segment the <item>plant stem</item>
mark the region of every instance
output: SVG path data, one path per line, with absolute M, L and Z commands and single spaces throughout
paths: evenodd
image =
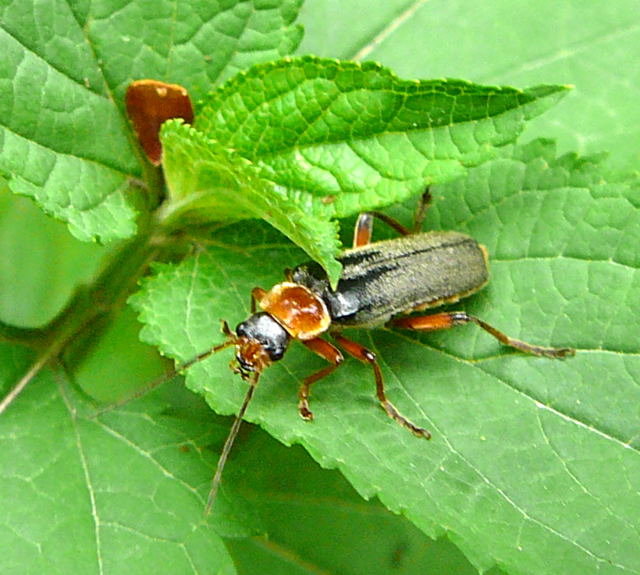
M 122 306 L 151 261 L 158 257 L 160 250 L 153 234 L 147 229 L 135 238 L 123 245 L 92 284 L 79 288 L 59 315 L 44 329 L 40 330 L 34 343 L 41 350 L 37 358 L 6 396 L 0 402 L 0 415 L 4 412 L 19 395 L 33 378 L 46 366 L 57 359 L 65 352 L 82 353 L 99 337 L 111 318 Z

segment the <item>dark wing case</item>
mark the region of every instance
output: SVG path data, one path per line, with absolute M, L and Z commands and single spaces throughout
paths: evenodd
M 489 278 L 485 251 L 473 238 L 457 232 L 428 232 L 377 242 L 345 251 L 339 259 L 343 265 L 343 273 L 335 291 L 331 290 L 325 273 L 319 265 L 313 262 L 300 265 L 292 273 L 293 282 L 300 283 L 321 294 L 329 309 L 334 327 L 371 327 L 385 323 L 394 315 L 454 302 L 470 295 L 484 286 Z

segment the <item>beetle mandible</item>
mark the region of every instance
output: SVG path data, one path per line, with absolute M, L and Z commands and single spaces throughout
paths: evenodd
M 338 259 L 344 265 L 337 287 L 332 290 L 325 271 L 315 262 L 305 263 L 285 272 L 286 280 L 266 290 L 256 286 L 251 293 L 251 316 L 237 326 L 234 333 L 223 320 L 223 331 L 228 340 L 187 363 L 184 368 L 230 346 L 235 346 L 235 357 L 230 367 L 249 383 L 249 388 L 221 453 L 207 505 L 208 512 L 215 498 L 224 465 L 262 371 L 282 358 L 292 340 L 297 340 L 330 364 L 305 378 L 299 389 L 298 411 L 303 419 L 310 421 L 314 417 L 309 405 L 310 386 L 338 368 L 345 358 L 338 346 L 348 354 L 372 367 L 378 400 L 388 416 L 420 438 L 430 439 L 431 434 L 405 417 L 386 396 L 382 374 L 374 353 L 363 346 L 344 337 L 340 332 L 343 328 L 375 328 L 383 325 L 421 331 L 435 331 L 469 323 L 475 324 L 503 343 L 526 353 L 553 358 L 561 358 L 575 353 L 573 349 L 542 347 L 511 338 L 482 320 L 463 311 L 448 311 L 426 315 L 395 317 L 405 314 L 456 302 L 480 290 L 488 281 L 487 251 L 484 247 L 467 235 L 451 231 L 419 232 L 430 197 L 428 190 L 423 194 L 415 219 L 414 230 L 409 230 L 384 213 L 366 211 L 357 218 L 352 249 L 345 250 Z M 371 243 L 374 217 L 381 220 L 399 232 L 399 238 Z M 320 336 L 329 333 L 336 346 Z

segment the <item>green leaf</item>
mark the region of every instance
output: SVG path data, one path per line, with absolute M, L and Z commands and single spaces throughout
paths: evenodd
M 272 178 L 287 190 L 303 191 L 313 196 L 316 211 L 343 218 L 365 208 L 386 205 L 421 192 L 425 185 L 446 181 L 464 173 L 464 167 L 482 162 L 492 156 L 491 148 L 514 141 L 526 121 L 545 111 L 565 95 L 567 88 L 562 86 L 542 86 L 526 90 L 481 86 L 458 80 L 402 80 L 389 70 L 371 62 L 359 63 L 304 57 L 259 65 L 237 76 L 209 95 L 200 108 L 195 128 L 254 162 L 267 167 Z M 335 202 L 326 203 L 325 196 L 336 194 Z
M 225 148 L 191 127 L 172 121 L 165 124 L 162 130 L 164 155 L 163 163 L 168 187 L 171 192 L 170 200 L 162 210 L 162 216 L 169 227 L 172 216 L 179 219 L 183 226 L 187 220 L 190 224 L 207 223 L 244 218 L 262 218 L 284 233 L 297 244 L 303 246 L 312 258 L 322 263 L 331 274 L 337 277 L 341 269 L 334 257 L 340 248 L 337 222 L 326 219 L 319 219 L 306 212 L 301 205 L 285 196 L 277 185 L 262 176 L 262 171 L 253 164 L 233 151 Z
M 431 226 L 467 231 L 490 248 L 492 275 L 490 286 L 464 303 L 464 308 L 513 336 L 539 344 L 577 347 L 577 357 L 563 361 L 527 357 L 507 350 L 483 332 L 469 328 L 431 335 L 381 330 L 348 334 L 376 352 L 386 380 L 388 395 L 405 414 L 434 433 L 432 442 L 419 441 L 386 417 L 377 405 L 371 369 L 352 360 L 313 388 L 312 405 L 316 418 L 312 424 L 301 421 L 296 411 L 296 390 L 302 378 L 324 364 L 300 346 L 293 346 L 283 361 L 266 371 L 247 417 L 286 444 L 299 443 L 324 467 L 338 467 L 364 497 L 378 496 L 389 509 L 403 513 L 431 537 L 447 533 L 479 569 L 498 563 L 509 571 L 543 574 L 563 572 L 568 564 L 573 572 L 640 573 L 640 558 L 637 552 L 639 458 L 637 339 L 629 333 L 640 319 L 637 246 L 640 236 L 637 200 L 638 182 L 607 181 L 597 158 L 555 157 L 553 145 L 543 141 L 505 151 L 502 157 L 470 171 L 468 179 L 434 188 L 435 202 L 427 221 Z M 133 302 L 145 324 L 144 339 L 159 345 L 164 352 L 183 361 L 223 340 L 217 324 L 222 317 L 234 324 L 249 315 L 249 294 L 254 285 L 267 287 L 281 280 L 280 269 L 297 264 L 303 253 L 279 241 L 266 227 L 235 225 L 217 235 L 216 243 L 180 264 L 159 266 Z M 190 368 L 187 383 L 221 413 L 236 412 L 246 387 L 226 369 L 232 352 L 224 352 Z
M 449 2 L 410 2 L 399 0 L 373 3 L 367 0 L 325 0 L 321 2 L 306 2 L 299 19 L 305 27 L 305 36 L 298 53 L 349 59 L 375 60 L 407 77 L 459 77 L 486 84 L 527 86 L 542 83 L 570 84 L 575 86 L 569 97 L 539 120 L 527 126 L 526 137 L 552 137 L 557 140 L 561 152 L 576 151 L 584 155 L 608 150 L 613 164 L 627 170 L 636 170 L 640 159 L 640 107 L 636 103 L 640 97 L 640 41 L 638 4 L 636 0 L 620 0 L 605 5 L 598 2 L 560 2 L 549 0 L 525 3 L 500 0 L 480 4 L 472 0 Z
M 364 501 L 338 472 L 319 469 L 301 447 L 286 448 L 256 428 L 247 426 L 246 433 L 233 453 L 233 467 L 226 470 L 225 483 L 234 485 L 242 498 L 259 511 L 264 520 L 269 539 L 259 538 L 226 540 L 227 547 L 234 559 L 238 572 L 244 574 L 339 573 L 343 575 L 397 574 L 454 573 L 458 575 L 477 575 L 477 571 L 454 545 L 444 537 L 436 541 L 431 540 L 403 517 L 390 513 L 376 500 Z M 497 569 L 490 574 L 497 575 Z
M 31 197 L 49 214 L 69 223 L 71 232 L 80 239 L 107 241 L 135 234 L 135 216 L 142 192 L 138 183 L 147 165 L 134 142 L 123 108 L 124 91 L 131 80 L 146 77 L 182 83 L 195 98 L 210 90 L 212 84 L 249 65 L 281 56 L 295 48 L 301 36 L 301 28 L 292 25 L 301 1 L 297 0 L 254 2 L 231 1 L 214 5 L 204 0 L 186 3 L 138 1 L 125 4 L 111 0 L 65 4 L 32 1 L 5 3 L 0 7 L 0 49 L 3 55 L 0 64 L 0 174 L 6 177 L 13 192 Z
M 0 500 L 12 503 L 3 506 L 0 516 L 0 570 L 4 573 L 181 573 L 192 572 L 218 574 L 235 572 L 227 552 L 213 528 L 214 521 L 205 521 L 202 514 L 212 470 L 200 448 L 208 440 L 210 419 L 194 418 L 187 420 L 162 413 L 166 405 L 156 398 L 148 397 L 141 403 L 93 419 L 94 409 L 71 388 L 61 373 L 44 372 L 0 419 Z M 28 365 L 28 357 L 15 348 L 3 345 L 0 349 L 3 387 Z
M 322 472 L 302 449 L 287 449 L 248 424 L 244 427 L 229 460 L 212 523 L 221 530 L 239 573 L 290 573 L 292 568 L 304 573 L 311 563 L 328 571 L 342 565 L 346 574 L 370 573 L 373 566 L 382 562 L 391 564 L 402 573 L 424 573 L 425 566 L 439 564 L 462 573 L 475 573 L 459 551 L 445 539 L 435 544 L 405 519 L 392 514 L 377 502 L 364 502 L 337 472 Z M 0 498 L 7 501 L 10 482 L 4 478 L 18 470 L 18 463 L 28 459 L 32 467 L 48 467 L 58 445 L 76 445 L 76 426 L 63 424 L 73 416 L 66 409 L 75 409 L 81 414 L 77 419 L 84 451 L 89 457 L 101 458 L 89 472 L 100 477 L 115 475 L 111 482 L 123 494 L 133 482 L 138 495 L 145 480 L 158 492 L 166 493 L 172 480 L 178 492 L 186 486 L 180 480 L 193 478 L 192 485 L 198 487 L 198 497 L 204 497 L 212 474 L 213 452 L 219 451 L 226 427 L 180 383 L 160 388 L 153 396 L 124 407 L 122 413 L 103 413 L 99 422 L 113 440 L 96 455 L 96 445 L 89 438 L 84 402 L 62 384 L 65 380 L 59 373 L 55 382 L 48 374 L 30 385 L 38 386 L 40 394 L 31 386 L 10 410 L 21 410 L 10 423 L 0 417 L 0 443 L 8 458 L 2 461 Z M 77 504 L 55 509 L 64 529 L 51 529 L 36 567 L 29 571 L 35 556 L 16 542 L 13 524 L 8 534 L 0 527 L 0 546 L 11 551 L 0 564 L 3 573 L 9 572 L 9 560 L 20 565 L 19 573 L 54 573 L 54 563 L 67 549 L 71 529 L 94 531 L 90 507 Z M 116 385 L 128 374 L 140 384 L 139 365 L 145 357 L 117 348 L 109 340 L 99 346 L 105 350 L 82 371 L 101 370 L 89 376 Z M 203 506 L 186 504 L 184 496 L 173 497 L 162 504 L 177 506 L 178 522 L 174 514 L 153 514 L 153 531 L 171 533 L 171 541 L 179 541 L 188 519 L 196 525 L 202 518 Z M 140 544 L 119 566 L 102 572 L 117 573 L 164 571 L 180 572 L 175 556 L 165 565 L 169 553 L 159 550 L 160 560 L 142 559 L 150 552 L 158 551 L 158 541 Z M 16 380 L 28 359 L 16 349 L 3 348 L 0 382 Z M 150 508 L 120 527 L 131 531 L 130 543 L 150 529 Z M 147 449 L 172 475 L 156 479 L 155 472 L 139 471 L 145 461 L 138 447 Z M 11 502 L 14 516 L 32 511 L 33 500 L 26 489 L 18 489 Z M 215 535 L 209 529 L 205 538 L 190 540 L 186 551 L 194 557 L 209 553 Z M 76 558 L 95 548 L 95 540 L 89 537 L 82 542 L 75 538 Z M 103 538 L 103 558 L 106 566 L 121 549 Z M 49 519 L 39 512 L 32 522 L 43 532 L 50 527 Z M 160 434 L 168 446 L 163 450 L 149 450 L 153 436 Z M 232 494 L 242 497 L 242 509 L 233 508 L 233 516 L 226 512 Z M 99 520 L 104 518 L 107 493 L 96 497 Z M 46 401 L 55 389 L 70 403 L 59 411 L 59 400 Z M 44 487 L 53 501 L 62 489 L 58 481 Z M 100 572 L 90 560 L 74 569 L 83 573 Z M 247 509 L 251 512 L 248 523 L 252 532 L 268 533 L 268 537 L 246 537 Z M 110 512 L 133 507 L 122 495 L 121 503 L 109 506 Z M 75 467 L 71 456 L 59 464 L 70 461 L 64 483 L 69 483 Z M 79 479 L 76 500 L 81 502 L 86 485 Z M 375 532 L 363 539 L 360 531 L 375 526 Z M 129 452 L 117 448 L 118 440 L 130 447 Z M 216 438 L 212 452 L 208 445 L 211 434 Z M 362 561 L 352 561 L 354 552 L 363 555 Z M 15 425 L 30 432 L 15 434 Z M 342 529 L 339 543 L 335 539 L 336 528 Z M 35 431 L 44 417 L 48 423 Z M 52 450 L 40 448 L 53 442 Z M 181 452 L 173 460 L 175 446 Z M 311 537 L 315 543 L 311 549 L 307 543 Z M 58 570 L 68 572 L 70 567 L 64 565 Z M 121 347 L 133 345 L 123 340 Z M 9 458 L 18 451 L 20 457 Z
M 305 57 L 258 65 L 235 77 L 209 95 L 200 106 L 194 126 L 205 137 L 199 137 L 195 131 L 168 125 L 163 131 L 166 176 L 170 195 L 163 217 L 179 220 L 187 215 L 201 223 L 261 216 L 284 233 L 327 269 L 335 281 L 339 267 L 331 259 L 338 251 L 334 227 L 328 220 L 387 205 L 420 193 L 426 185 L 448 181 L 465 174 L 466 168 L 493 157 L 496 148 L 515 140 L 527 120 L 541 113 L 563 96 L 567 88 L 559 86 L 542 86 L 526 90 L 480 86 L 457 80 L 410 81 L 397 78 L 392 72 L 373 63 L 362 64 Z
M 509 415 L 499 385 L 513 391 L 510 396 L 528 404 L 538 402 L 540 413 L 555 422 L 564 421 L 568 427 L 584 425 L 583 433 L 599 437 L 607 446 L 617 434 L 624 438 L 618 449 L 592 450 L 593 440 L 585 441 L 581 447 L 573 434 L 560 435 L 556 428 L 534 426 L 537 437 L 546 436 L 530 450 L 531 456 L 505 455 L 505 451 L 516 450 L 523 435 L 531 434 L 531 418 L 516 421 L 520 407 L 513 414 L 512 423 L 498 440 L 495 431 L 474 451 L 463 445 L 470 464 L 482 460 L 485 482 L 460 481 L 457 485 L 452 474 L 450 490 L 431 491 L 432 482 L 420 494 L 422 499 L 409 505 L 414 523 L 431 533 L 431 519 L 443 527 L 443 532 L 451 533 L 478 565 L 487 565 L 496 559 L 508 572 L 536 574 L 547 572 L 581 575 L 625 570 L 615 567 L 628 557 L 626 573 L 638 573 L 637 550 L 631 547 L 639 532 L 634 520 L 639 516 L 637 466 L 625 464 L 628 458 L 637 459 L 638 410 L 637 382 L 640 376 L 637 366 L 638 285 L 635 279 L 637 243 L 638 184 L 604 175 L 594 159 L 591 176 L 586 164 L 568 156 L 561 161 L 548 152 L 539 152 L 536 170 L 522 168 L 533 165 L 533 150 L 528 151 L 530 157 L 519 155 L 486 165 L 486 170 L 473 170 L 469 179 L 459 183 L 462 187 L 433 188 L 436 198 L 427 227 L 466 229 L 488 245 L 493 256 L 492 282 L 486 290 L 463 304 L 478 306 L 477 311 L 488 320 L 489 305 L 495 316 L 490 318 L 497 326 L 536 343 L 575 344 L 581 348 L 577 357 L 555 366 L 560 371 L 548 373 L 548 361 L 523 358 L 519 363 L 509 352 L 494 358 L 500 347 L 486 335 L 471 328 L 417 338 L 370 333 L 355 334 L 368 344 L 373 341 L 378 352 L 391 359 L 385 369 L 390 397 L 410 415 L 431 425 L 427 415 L 454 426 L 453 445 L 459 447 L 461 430 L 477 425 L 477 412 L 453 416 L 474 401 L 486 401 L 478 407 L 480 416 L 490 410 L 497 424 Z M 576 85 L 569 97 L 542 118 L 528 124 L 524 137 L 533 133 L 558 137 L 560 150 L 611 151 L 616 164 L 635 169 L 640 154 L 638 93 L 639 89 L 637 3 L 633 0 L 619 0 L 614 3 L 560 3 L 547 0 L 530 4 L 500 1 L 485 5 L 472 2 L 441 3 L 394 0 L 377 3 L 361 0 L 308 2 L 302 16 L 308 33 L 302 51 L 346 59 L 375 58 L 404 78 L 463 77 L 482 84 L 528 86 L 544 83 Z M 46 107 L 53 102 L 50 87 L 61 75 L 79 87 L 88 79 L 89 91 L 120 106 L 122 91 L 129 79 L 151 76 L 185 84 L 197 98 L 210 91 L 212 82 L 231 77 L 236 70 L 247 69 L 268 33 L 253 26 L 259 21 L 267 24 L 271 15 L 288 29 L 272 51 L 260 52 L 269 59 L 286 54 L 299 29 L 290 25 L 296 5 L 272 2 L 225 2 L 226 11 L 216 15 L 217 6 L 209 2 L 169 3 L 137 0 L 116 5 L 114 1 L 62 4 L 50 0 L 28 1 L 0 3 L 0 76 L 4 81 L 0 90 L 0 108 L 3 112 L 0 135 L 0 173 L 23 160 L 46 157 L 34 140 L 27 140 L 29 156 L 21 155 L 25 148 L 6 146 L 6 138 L 28 129 L 39 135 L 40 125 L 53 132 L 51 117 L 58 108 Z M 252 573 L 309 572 L 317 566 L 337 566 L 340 573 L 369 567 L 363 558 L 345 555 L 348 565 L 340 564 L 333 537 L 343 527 L 351 537 L 380 531 L 376 516 L 368 515 L 358 530 L 356 516 L 339 516 L 345 502 L 334 487 L 312 483 L 310 497 L 291 514 L 298 492 L 257 487 L 252 494 L 251 480 L 261 478 L 257 464 L 280 465 L 281 459 L 272 460 L 273 451 L 264 449 L 247 458 L 241 436 L 227 466 L 218 511 L 230 504 L 236 477 L 243 480 L 236 490 L 241 500 L 248 499 L 268 515 L 268 540 L 252 538 L 241 547 L 242 559 L 233 551 L 239 570 L 247 566 L 248 546 L 263 550 Z M 75 477 L 72 464 L 61 481 L 57 482 L 44 505 L 34 509 L 35 498 L 20 493 L 6 497 L 7 483 L 0 481 L 0 497 L 3 502 L 0 541 L 4 559 L 0 563 L 2 572 L 30 572 L 52 572 L 52 556 L 66 555 L 62 572 L 92 572 L 71 562 L 74 557 L 87 557 L 94 543 L 90 537 L 93 527 L 89 505 L 86 514 L 77 513 L 77 506 L 65 505 L 68 499 L 74 502 L 84 493 L 79 488 L 71 498 L 60 499 L 53 514 L 46 514 L 70 477 Z M 5 261 L 0 267 L 0 292 L 9 294 L 0 310 L 3 320 L 18 321 L 28 317 L 31 324 L 42 324 L 63 302 L 59 298 L 61 284 L 71 285 L 92 275 L 84 260 L 70 271 L 68 258 L 78 251 L 54 234 L 45 249 L 27 237 L 30 231 L 38 239 L 43 229 L 33 230 L 40 222 L 21 212 L 22 200 L 16 209 L 4 210 L 0 219 Z M 75 445 L 74 428 L 70 425 L 58 434 L 59 401 L 42 405 L 36 402 L 46 396 L 46 392 L 65 378 L 51 381 L 49 374 L 30 384 L 25 393 L 0 418 L 0 430 L 5 456 L 0 467 L 3 477 L 26 459 L 35 469 L 50 469 L 53 453 L 62 446 Z M 320 425 L 336 406 L 345 408 L 341 419 L 331 420 L 335 428 L 319 458 L 332 462 L 331 444 L 345 442 L 344 451 L 337 459 L 343 466 L 362 454 L 353 448 L 353 435 L 337 436 L 351 421 L 347 408 L 370 411 L 376 420 L 364 431 L 377 440 L 370 475 L 385 461 L 385 441 L 391 441 L 381 431 L 394 426 L 381 414 L 373 397 L 371 374 L 367 368 L 350 359 L 338 372 L 315 387 L 312 403 L 317 419 L 313 426 Z M 205 322 L 200 326 L 207 337 L 192 347 L 220 340 L 218 319 L 236 312 L 239 320 L 249 311 L 248 290 L 259 281 L 265 287 L 281 279 L 278 249 L 289 244 L 261 225 L 239 226 L 239 238 L 229 231 L 220 237 L 222 249 L 235 240 L 246 242 L 252 236 L 265 247 L 261 257 L 251 261 L 258 270 L 236 266 L 237 277 L 223 277 L 223 285 L 238 292 L 228 301 L 229 309 L 212 308 L 192 309 L 190 316 Z M 101 397 L 121 397 L 127 377 L 127 389 L 145 384 L 144 369 L 127 368 L 123 363 L 126 355 L 142 365 L 151 360 L 126 341 L 121 324 L 116 323 L 102 351 L 102 367 L 90 362 L 83 366 L 102 387 Z M 294 399 L 300 378 L 324 364 L 296 345 L 277 369 L 293 371 L 283 377 L 275 373 L 261 382 L 255 409 L 259 406 L 260 397 L 274 387 L 291 382 L 281 400 L 290 427 L 298 423 Z M 570 553 L 560 562 L 556 543 L 550 546 L 549 558 L 557 563 L 540 567 L 540 555 L 546 552 L 547 540 L 533 539 L 530 524 L 550 518 L 548 526 L 559 526 L 558 537 L 566 536 L 567 546 L 582 544 L 592 563 L 574 561 Z M 493 528 L 505 506 L 501 499 L 494 507 L 499 511 L 493 516 L 485 493 L 510 473 L 516 473 L 504 495 L 531 514 L 502 525 L 503 531 Z M 79 153 L 89 150 L 91 157 L 123 139 L 121 132 L 100 131 L 102 124 L 77 124 L 79 135 L 85 136 L 85 128 L 95 136 Z M 107 150 L 108 159 L 133 163 L 136 184 L 142 176 L 151 190 L 158 191 L 157 174 L 142 174 L 145 163 L 132 155 L 138 150 L 135 144 L 127 151 Z M 430 481 L 441 472 L 437 462 L 425 470 L 423 458 L 399 467 L 399 473 L 405 470 L 410 493 L 414 493 L 418 474 Z M 183 461 L 182 471 L 199 478 L 199 497 L 205 497 L 211 471 L 196 456 Z M 72 145 L 76 123 L 68 130 L 68 123 L 60 123 L 60 143 L 53 134 L 41 148 L 56 150 Z M 29 66 L 23 75 L 9 76 L 11 46 L 17 43 Z M 182 422 L 175 422 L 176 430 L 184 430 L 184 439 L 201 449 L 202 429 L 189 427 L 191 419 L 182 414 Z M 13 382 L 21 375 L 25 363 L 2 355 L 0 372 Z M 128 471 L 139 469 L 138 453 L 132 448 L 131 458 L 118 457 L 118 481 L 130 480 Z M 413 412 L 411 399 L 404 401 L 400 385 L 413 383 L 418 388 L 426 387 L 433 392 L 426 400 L 418 394 Z M 15 535 L 37 524 L 26 536 L 36 533 L 53 534 L 40 545 L 24 547 Z M 450 365 L 456 362 L 475 370 L 487 369 L 481 382 L 455 374 Z M 35 58 L 45 63 L 50 74 L 45 81 L 28 82 Z M 19 428 L 12 427 L 8 436 L 3 435 L 5 418 L 25 404 L 30 408 L 20 415 Z M 389 492 L 404 485 L 404 479 L 396 486 L 377 481 L 377 476 L 359 483 Z M 147 421 L 156 421 L 155 399 L 151 405 L 126 406 L 125 411 L 149 412 Z M 413 205 L 392 206 L 388 211 L 406 223 Z M 154 530 L 169 533 L 175 516 L 166 512 Z M 471 505 L 461 505 L 454 523 L 441 518 L 462 498 Z M 175 298 L 167 297 L 163 315 L 172 321 L 171 311 L 180 307 Z M 291 482 L 307 480 L 288 469 L 273 469 Z M 406 572 L 399 565 L 382 562 L 377 565 L 379 572 Z M 192 526 L 198 523 L 202 511 L 199 505 L 188 506 Z M 194 544 L 210 560 L 209 535 Z M 179 387 L 166 388 L 174 414 Z M 238 399 L 245 388 L 229 375 L 224 384 L 238 390 Z M 158 572 L 171 568 L 151 557 L 149 569 Z M 415 355 L 400 353 L 395 360 L 394 350 L 420 345 Z M 307 256 L 294 250 L 285 265 L 293 265 Z M 214 452 L 219 452 L 223 432 L 216 423 Z M 206 15 L 214 13 L 217 37 L 212 38 Z M 127 225 L 129 213 L 125 210 L 118 219 L 115 231 Z M 328 504 L 309 520 L 321 494 Z M 519 533 L 525 543 L 522 551 L 509 545 Z M 599 524 L 596 511 L 610 503 L 606 517 Z M 228 374 L 226 362 L 232 354 L 228 350 L 220 367 L 220 376 Z M 523 273 L 514 271 L 525 257 L 532 261 Z M 135 543 L 137 534 L 145 531 L 149 523 L 130 529 Z M 444 471 L 451 471 L 455 453 L 443 462 Z M 36 109 L 43 118 L 33 113 L 23 125 L 16 120 Z M 556 489 L 563 477 L 571 480 L 566 489 Z M 442 442 L 442 427 L 432 442 L 423 448 L 430 449 L 436 440 Z M 439 569 L 444 573 L 460 573 L 458 566 Z M 547 466 L 547 457 L 554 448 L 559 455 Z M 260 269 L 275 265 L 268 275 L 259 276 Z M 53 323 L 47 331 L 53 337 L 60 325 Z M 374 231 L 377 238 L 387 234 L 381 225 Z M 105 30 L 99 48 L 95 30 Z M 112 235 L 112 225 L 106 224 L 103 238 Z M 121 545 L 116 551 L 134 552 L 132 546 Z M 495 447 L 495 466 L 486 453 Z M 291 521 L 277 526 L 272 521 L 283 517 Z M 95 304 L 117 307 L 99 297 Z M 462 530 L 458 516 L 469 513 Z M 410 371 L 402 360 L 414 356 Z M 217 46 L 226 45 L 226 55 L 217 54 Z M 135 192 L 126 191 L 125 201 L 134 200 Z M 87 330 L 96 340 L 100 334 L 91 326 Z M 117 375 L 108 370 L 107 362 L 114 362 Z M 175 501 L 180 515 L 183 499 L 179 496 Z M 30 441 L 31 434 L 18 434 L 27 428 L 38 441 Z M 432 515 L 421 508 L 425 506 L 437 508 Z M 293 538 L 301 540 L 301 548 L 289 543 Z M 385 540 L 376 550 L 382 552 L 390 542 Z M 337 560 L 333 563 L 321 562 L 318 556 Z M 77 366 L 65 356 L 65 363 L 72 369 Z M 193 283 L 208 290 L 213 286 L 200 286 L 195 273 Z M 266 249 L 267 242 L 274 243 L 274 253 Z M 29 286 L 29 277 L 43 285 Z M 271 568 L 280 556 L 279 571 Z M 546 287 L 552 286 L 552 295 L 546 298 Z M 617 517 L 622 527 L 610 527 Z M 19 303 L 20 292 L 30 301 Z M 468 492 L 479 484 L 476 497 Z M 473 503 L 477 501 L 482 513 L 476 513 Z M 602 554 L 603 540 L 608 538 L 608 546 Z M 542 192 L 547 201 L 535 202 Z M 313 539 L 303 540 L 311 528 Z M 403 377 L 394 379 L 393 367 Z M 147 572 L 135 562 L 136 572 Z M 180 50 L 189 57 L 175 58 Z M 28 88 L 17 91 L 11 83 Z M 202 454 L 210 464 L 214 456 Z M 504 461 L 516 463 L 506 470 Z M 36 273 L 44 261 L 43 275 Z M 531 545 L 537 546 L 537 554 L 530 552 Z M 200 70 L 191 84 L 193 70 Z M 86 188 L 85 194 L 94 193 L 94 188 Z M 124 125 L 127 142 L 131 134 Z M 353 433 L 364 433 L 360 425 Z M 308 460 L 298 462 L 307 469 Z M 351 476 L 357 481 L 359 468 Z M 247 35 L 237 32 L 246 26 Z M 234 60 L 225 66 L 227 55 Z M 108 252 L 102 261 L 109 265 Z M 249 425 L 242 432 L 252 434 Z M 97 468 L 110 463 L 101 460 Z M 72 175 L 65 184 L 75 183 Z M 229 411 L 238 407 L 229 402 Z M 520 486 L 510 485 L 521 478 Z M 238 277 L 247 279 L 239 286 Z M 232 519 L 226 514 L 221 523 Z M 633 519 L 622 525 L 629 514 Z M 132 572 L 123 564 L 121 571 Z M 253 415 L 264 417 L 258 409 Z M 292 455 L 290 465 L 298 463 Z M 564 245 L 570 248 L 565 258 Z M 501 193 L 506 189 L 508 201 Z M 241 469 L 233 468 L 237 460 Z M 428 566 L 416 571 L 427 572 Z M 217 236 L 208 239 L 215 244 Z M 142 522 L 148 515 L 140 514 Z
M 251 2 L 232 0 L 214 3 L 203 0 L 177 4 L 167 0 L 158 1 L 142 0 L 121 5 L 113 0 L 103 2 L 94 2 L 90 13 L 93 36 L 98 53 L 111 56 L 103 65 L 105 77 L 122 97 L 132 78 L 144 77 L 178 83 L 186 87 L 193 99 L 199 99 L 210 90 L 211 86 L 258 62 L 269 61 L 290 53 L 296 48 L 302 37 L 302 27 L 294 23 L 303 0 L 255 0 Z
M 8 279 L 0 281 L 0 316 L 4 322 L 17 326 L 34 328 L 46 325 L 64 306 L 77 284 L 89 282 L 95 274 L 100 258 L 107 255 L 103 247 L 79 242 L 70 236 L 64 225 L 49 218 L 28 199 L 11 194 L 6 187 L 0 184 L 0 252 L 3 256 L 0 260 L 0 277 Z

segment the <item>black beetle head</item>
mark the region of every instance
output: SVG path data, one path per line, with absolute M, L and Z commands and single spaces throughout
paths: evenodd
M 260 372 L 271 363 L 281 359 L 288 347 L 290 336 L 286 330 L 267 312 L 258 312 L 239 324 L 236 329 L 236 356 L 241 374 L 245 375 L 251 372 Z

